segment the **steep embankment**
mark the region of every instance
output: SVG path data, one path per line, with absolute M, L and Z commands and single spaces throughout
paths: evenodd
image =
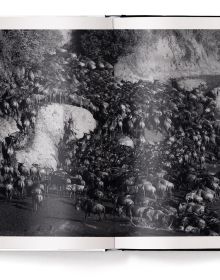
M 94 130 L 96 123 L 92 115 L 88 110 L 78 107 L 70 105 L 53 104 L 46 107 L 42 107 L 39 112 L 37 117 L 35 129 L 35 135 L 33 140 L 30 146 L 22 150 L 17 151 L 16 155 L 18 162 L 25 163 L 26 166 L 31 166 L 34 162 L 44 167 L 51 167 L 56 169 L 57 165 L 57 158 L 58 146 L 59 142 L 63 135 L 64 131 L 64 124 L 71 116 L 73 120 L 75 128 L 76 136 L 78 139 L 83 137 L 84 133 L 88 133 Z
M 140 79 L 151 80 L 157 79 L 161 81 L 169 78 L 195 76 L 220 74 L 219 49 L 219 31 L 200 31 L 178 30 L 180 31 L 170 30 L 150 30 L 148 31 L 142 32 L 141 38 L 130 54 L 119 58 L 118 62 L 115 66 L 115 74 L 119 79 L 130 80 L 132 81 Z

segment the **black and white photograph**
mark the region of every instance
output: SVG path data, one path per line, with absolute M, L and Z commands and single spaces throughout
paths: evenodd
M 153 30 L 126 29 L 106 30 L 49 30 L 1 29 L 0 34 L 0 236 L 122 237 L 139 236 L 220 236 L 220 30 L 181 29 Z

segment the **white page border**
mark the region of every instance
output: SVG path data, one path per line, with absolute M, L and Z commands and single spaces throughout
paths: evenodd
M 115 237 L 115 249 L 132 249 L 161 250 L 182 250 L 193 249 L 197 250 L 208 249 L 220 249 L 220 237 L 216 236 L 180 236 L 170 237 L 172 236 L 166 237 L 151 237 L 153 236 L 145 237 L 135 237 Z
M 132 17 L 122 18 L 118 17 L 114 18 L 113 24 L 115 29 L 220 29 L 220 17 L 195 17 L 179 16 L 181 17 L 175 16 L 176 17 L 166 16 L 168 17 L 158 16 L 153 17 Z
M 3 250 L 9 251 L 8 250 L 43 251 L 66 251 L 81 250 L 79 251 L 86 250 L 97 250 L 114 249 L 114 245 L 115 239 L 114 237 L 52 237 L 54 236 L 48 237 L 18 237 L 0 236 L 0 251 Z
M 89 17 L 83 16 L 79 17 L 75 16 L 71 17 L 71 16 L 64 17 L 60 16 L 23 16 L 19 17 L 0 17 L 0 29 L 61 29 L 59 30 L 70 29 L 74 30 L 81 29 L 113 29 L 113 18 L 105 18 L 104 16 L 100 17 Z

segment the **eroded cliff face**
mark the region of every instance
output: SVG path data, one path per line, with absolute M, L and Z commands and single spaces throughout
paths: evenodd
M 171 78 L 188 77 L 204 75 L 220 75 L 219 47 L 220 41 L 219 31 L 204 31 L 182 30 L 178 31 L 164 30 L 151 30 L 142 32 L 141 38 L 136 46 L 132 50 L 131 54 L 119 58 L 118 62 L 115 66 L 115 75 L 120 79 L 128 80 L 132 81 L 140 79 L 149 80 L 153 80 L 157 79 L 163 81 Z

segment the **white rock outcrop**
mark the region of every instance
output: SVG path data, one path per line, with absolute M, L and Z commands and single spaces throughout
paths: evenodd
M 43 167 L 51 167 L 56 169 L 57 165 L 58 148 L 59 140 L 63 137 L 64 129 L 64 125 L 67 120 L 72 117 L 74 124 L 76 135 L 78 139 L 83 137 L 84 133 L 88 133 L 94 130 L 96 126 L 96 122 L 91 113 L 87 110 L 83 108 L 70 105 L 58 104 L 52 104 L 45 107 L 43 107 L 39 110 L 36 122 L 34 139 L 30 145 L 24 149 L 16 152 L 16 157 L 18 161 L 24 163 L 25 165 L 30 167 L 34 163 L 36 163 Z

